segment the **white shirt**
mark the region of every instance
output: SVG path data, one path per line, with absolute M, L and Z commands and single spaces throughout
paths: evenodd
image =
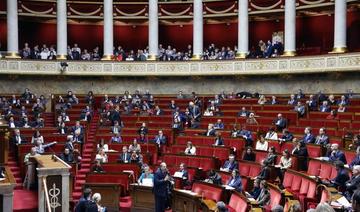
M 270 132 L 267 133 L 265 137 L 265 139 L 274 140 L 278 140 L 278 136 L 276 132 L 274 130 L 272 133 Z
M 254 149 L 259 150 L 267 151 L 268 149 L 268 142 L 266 141 L 263 143 L 262 143 L 259 141 L 257 141 L 256 146 L 256 148 Z
M 184 152 L 186 155 L 196 155 L 196 147 L 193 146 L 192 148 L 187 147 Z
M 108 161 L 107 156 L 108 155 L 101 156 L 103 155 L 97 154 L 95 159 L 98 160 L 102 163 L 106 163 Z

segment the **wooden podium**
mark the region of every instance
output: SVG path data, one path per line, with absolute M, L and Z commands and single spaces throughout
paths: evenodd
M 69 195 L 70 191 L 69 186 L 70 171 L 71 167 L 55 155 L 42 155 L 34 157 L 34 158 L 37 163 L 38 188 L 38 212 L 56 212 L 69 211 Z
M 152 192 L 152 188 L 154 187 L 136 184 L 134 183 L 135 184 L 130 184 L 131 195 L 132 199 L 132 204 L 131 211 L 142 212 L 153 212 L 155 209 L 155 202 L 154 195 Z
M 6 164 L 8 160 L 9 142 L 9 129 L 8 124 L 6 120 L 0 117 L 0 165 L 2 165 L 2 166 Z
M 199 211 L 199 210 L 201 207 L 201 195 L 199 195 L 190 191 L 177 189 L 174 189 L 173 192 L 173 198 L 172 211 L 177 212 L 188 212 Z
M 13 210 L 13 190 L 16 185 L 16 183 L 15 179 L 10 170 L 8 167 L 5 167 L 5 180 L 0 181 L 0 211 L 7 212 L 12 212 Z

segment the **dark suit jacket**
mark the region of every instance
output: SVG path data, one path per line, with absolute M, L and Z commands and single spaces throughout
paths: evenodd
M 303 142 L 306 143 L 314 143 L 315 142 L 315 138 L 314 135 L 310 134 L 305 134 L 303 138 Z
M 284 141 L 287 142 L 291 142 L 293 140 L 294 136 L 290 133 L 286 134 L 283 134 L 281 138 L 282 139 L 286 140 Z
M 18 144 L 18 139 L 14 134 L 11 138 L 11 143 L 16 144 Z M 20 134 L 21 142 L 22 143 L 26 143 L 26 141 L 25 141 L 23 136 L 21 135 Z
M 219 146 L 224 145 L 224 141 L 223 138 L 215 138 L 215 142 L 214 145 Z
M 227 159 L 222 167 L 223 168 L 227 168 L 231 171 L 238 168 L 238 164 L 235 160 L 233 163 L 230 163 L 229 159 L 228 161 Z
M 354 193 L 352 192 L 360 188 L 360 175 L 357 176 L 353 176 L 350 180 L 347 181 L 345 185 L 346 185 L 346 191 L 349 192 L 350 192 L 350 194 Z
M 285 129 L 287 122 L 286 124 L 286 119 L 284 118 L 280 118 L 282 119 L 275 119 L 273 123 L 279 128 L 283 129 L 284 127 Z
M 329 142 L 329 137 L 326 135 L 320 136 L 320 135 L 316 137 L 315 144 L 324 145 L 328 144 Z
M 260 172 L 258 176 L 257 175 L 257 179 L 266 180 L 268 180 L 270 177 L 270 168 L 266 166 L 267 167 L 263 167 Z
M 336 186 L 340 187 L 341 191 L 342 190 L 347 186 L 345 186 L 346 182 L 350 179 L 347 170 L 343 169 L 339 169 L 341 170 L 338 170 L 337 176 L 332 180 Z
M 269 165 L 275 165 L 273 164 L 277 162 L 276 161 L 277 155 L 275 154 L 268 154 L 266 158 L 265 157 L 264 161 L 268 162 Z
M 215 136 L 215 134 L 216 130 L 214 129 L 209 130 L 211 131 L 207 130 L 204 134 L 206 136 Z
M 131 154 L 130 153 L 126 153 L 126 155 L 125 157 L 125 153 L 121 153 L 118 159 L 118 161 L 124 163 L 126 160 L 128 164 L 129 163 L 130 163 Z
M 74 157 L 72 153 L 70 153 L 67 155 L 66 156 L 63 152 L 60 156 L 60 159 L 67 163 L 70 163 L 75 162 L 75 161 Z
M 335 162 L 333 161 L 339 160 L 343 162 L 345 164 L 347 164 L 345 155 L 342 151 L 338 150 L 334 155 L 330 152 L 330 156 L 329 157 L 330 161 Z
M 360 165 L 360 155 L 357 155 L 349 165 L 350 169 L 351 168 L 356 165 Z
M 165 197 L 164 198 L 168 196 L 168 182 L 164 180 L 167 174 L 162 172 L 160 168 L 154 173 L 154 183 L 153 192 L 156 196 L 163 197 Z
M 242 183 L 241 178 L 242 177 L 238 176 L 234 179 L 235 178 L 231 177 L 228 183 L 228 186 L 230 186 L 234 188 L 235 188 L 236 191 L 241 192 L 242 190 Z M 233 178 L 234 180 L 232 183 Z

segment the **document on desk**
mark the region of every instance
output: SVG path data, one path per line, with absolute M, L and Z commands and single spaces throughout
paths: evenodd
M 227 185 L 222 186 L 227 190 L 233 190 L 236 189 L 232 187 Z
M 340 204 L 340 205 L 346 207 L 344 208 L 348 208 L 351 207 L 351 203 L 343 196 L 342 197 L 336 200 L 336 202 Z

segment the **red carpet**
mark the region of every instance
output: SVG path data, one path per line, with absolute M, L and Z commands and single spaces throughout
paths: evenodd
M 20 190 L 14 190 L 14 194 L 13 211 L 16 212 L 34 212 L 38 211 L 38 196 L 37 191 L 22 190 L 18 189 Z

